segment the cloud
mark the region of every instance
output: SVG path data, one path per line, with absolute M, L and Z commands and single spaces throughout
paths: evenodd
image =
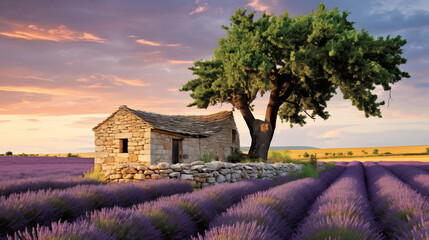
M 41 120 L 35 119 L 26 119 L 26 121 L 33 122 L 38 122 Z
M 201 4 L 194 10 L 187 15 L 194 15 L 194 14 L 203 12 L 207 10 L 208 8 L 208 3 L 205 3 Z M 196 3 L 198 4 L 199 2 L 197 1 Z
M 22 27 L 18 30 L 14 30 L 11 32 L 0 32 L 0 34 L 8 37 L 15 38 L 19 38 L 29 40 L 42 40 L 59 42 L 62 41 L 86 41 L 102 43 L 106 43 L 106 40 L 98 37 L 90 33 L 73 31 L 74 30 L 69 29 L 64 25 L 60 25 L 54 28 L 43 28 L 36 25 L 29 25 L 26 27 Z
M 29 75 L 27 76 L 22 76 L 22 78 L 34 80 L 37 80 L 51 82 L 55 82 L 55 80 L 41 77 L 37 76 L 33 76 Z
M 180 90 L 177 88 L 169 88 L 165 90 L 172 92 L 176 92 Z
M 328 131 L 316 137 L 318 139 L 331 140 L 336 139 L 341 137 L 341 135 L 339 131 L 333 130 L 335 131 Z
M 114 75 L 113 77 L 115 81 L 115 84 L 120 85 L 125 84 L 133 86 L 138 86 L 143 87 L 150 86 L 150 83 L 135 79 L 127 79 L 119 78 L 119 77 Z
M 10 120 L 0 120 L 0 123 L 5 123 L 10 122 Z
M 144 45 L 155 46 L 159 47 L 163 46 L 172 47 L 176 47 L 181 45 L 180 43 L 172 44 L 164 44 L 156 42 L 150 41 L 143 39 L 140 39 L 136 40 L 136 42 Z
M 250 2 L 247 4 L 256 10 L 259 11 L 268 11 L 270 8 L 271 7 L 266 4 L 261 2 L 261 0 L 254 0 Z
M 187 64 L 192 63 L 195 61 L 185 60 L 167 60 L 169 63 L 174 64 Z

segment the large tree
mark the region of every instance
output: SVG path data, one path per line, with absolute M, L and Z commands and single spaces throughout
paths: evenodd
M 248 13 L 246 8 L 243 12 L 239 7 L 231 18 L 230 27 L 222 26 L 228 36 L 219 38 L 212 60 L 196 61 L 190 69 L 197 78 L 189 81 L 182 87 L 181 91 L 191 91 L 190 95 L 195 101 L 187 105 L 203 108 L 220 103 L 229 103 L 241 113 L 249 129 L 252 141 L 249 153 L 252 157 L 266 158 L 276 125 L 277 115 L 284 122 L 289 122 L 291 126 L 295 124 L 304 125 L 307 117 L 314 118 L 318 116 L 326 120 L 330 116 L 326 109 L 327 103 L 339 89 L 345 99 L 349 99 L 357 109 L 363 111 L 366 117 L 373 116 L 381 117 L 380 107 L 385 101 L 377 101 L 377 95 L 373 92 L 378 85 L 388 92 L 392 85 L 403 77 L 409 77 L 409 73 L 400 71 L 399 65 L 407 62 L 401 55 L 404 51 L 400 48 L 407 42 L 399 36 L 374 39 L 372 35 L 363 29 L 359 33 L 353 26 L 354 22 L 347 20 L 349 11 L 340 12 L 337 7 L 330 11 L 321 3 L 316 11 L 297 17 L 290 17 L 287 12 L 277 17 L 264 13 L 261 18 L 253 20 L 255 12 Z M 266 93 L 270 93 L 264 120 L 254 119 L 252 103 L 258 95 L 262 96 Z

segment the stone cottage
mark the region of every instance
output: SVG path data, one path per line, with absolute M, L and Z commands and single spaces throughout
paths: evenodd
M 124 105 L 95 127 L 93 129 L 95 136 L 95 170 L 101 170 L 103 166 L 112 166 L 116 164 L 131 163 L 150 165 L 156 165 L 161 162 L 176 163 L 190 163 L 199 159 L 204 153 L 213 154 L 216 159 L 223 161 L 234 151 L 240 149 L 239 136 L 233 116 L 232 111 L 224 111 L 208 115 L 194 115 L 190 116 L 180 115 L 164 115 L 131 109 Z

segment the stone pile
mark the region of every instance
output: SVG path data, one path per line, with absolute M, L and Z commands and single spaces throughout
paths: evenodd
M 301 172 L 303 165 L 298 164 L 286 163 L 266 164 L 268 163 L 232 163 L 216 161 L 206 163 L 202 161 L 195 161 L 191 163 L 185 163 L 171 164 L 164 162 L 154 165 L 149 166 L 145 165 L 127 164 L 118 164 L 114 166 L 102 166 L 102 170 L 109 181 L 114 182 L 122 182 L 139 181 L 149 179 L 163 179 L 167 178 L 174 179 L 181 179 L 189 181 L 196 187 L 200 188 L 226 182 L 235 182 L 247 179 L 270 178 L 292 174 Z

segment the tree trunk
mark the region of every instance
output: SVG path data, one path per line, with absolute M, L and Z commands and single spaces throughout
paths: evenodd
M 271 123 L 267 121 L 263 121 L 255 119 L 253 123 L 251 128 L 249 128 L 251 135 L 252 141 L 250 149 L 248 155 L 252 158 L 260 158 L 267 159 L 268 152 L 269 148 L 272 138 L 274 132 Z

